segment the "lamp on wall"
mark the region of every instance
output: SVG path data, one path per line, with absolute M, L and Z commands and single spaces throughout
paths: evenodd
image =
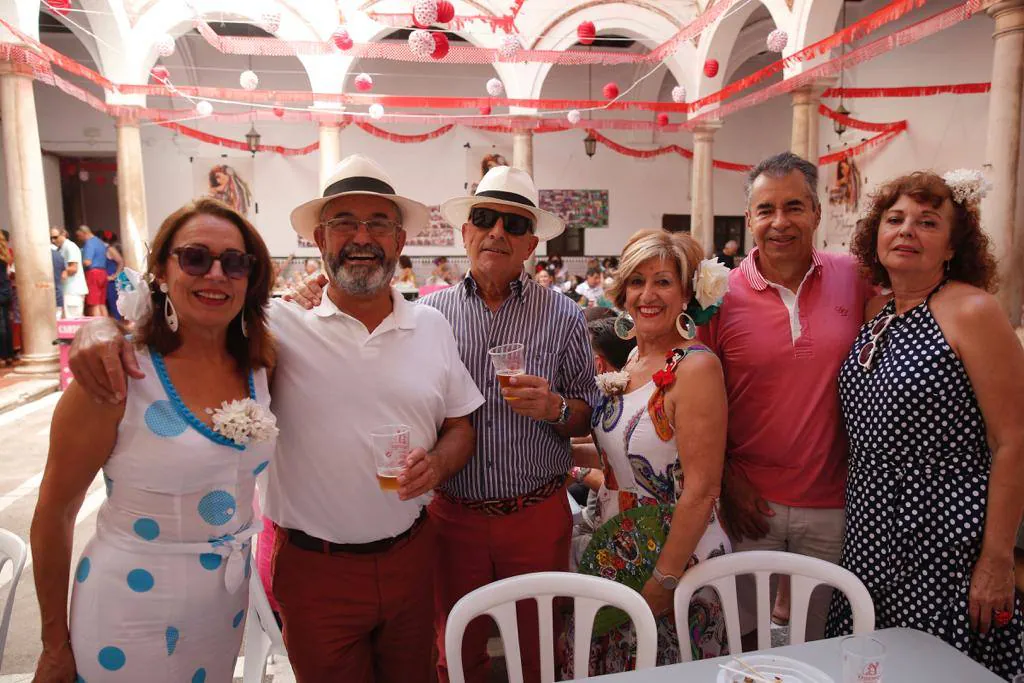
M 833 129 L 837 136 L 841 136 L 846 132 L 847 127 L 843 122 L 833 119 Z M 849 116 L 850 110 L 845 107 L 843 100 L 843 96 L 841 93 L 839 106 L 834 110 L 836 114 L 844 116 Z M 843 31 L 847 28 L 846 11 L 846 3 L 844 2 L 842 8 L 842 19 Z M 841 67 L 840 76 L 840 92 L 842 93 L 844 83 L 845 69 Z M 841 43 L 841 52 L 840 59 L 842 60 L 845 54 L 845 43 Z
M 587 136 L 583 139 L 586 156 L 591 159 L 595 154 L 597 141 L 591 130 L 588 130 Z M 592 64 L 588 63 L 588 100 L 592 100 Z M 592 110 L 588 108 L 588 120 L 592 120 Z M 588 47 L 588 51 L 592 50 L 592 44 Z
M 592 158 L 596 152 L 597 139 L 594 136 L 592 131 L 588 131 L 588 133 L 584 140 L 585 152 L 588 158 Z
M 254 122 L 249 132 L 245 136 L 248 148 L 254 158 L 259 148 L 261 140 L 261 134 L 255 129 Z

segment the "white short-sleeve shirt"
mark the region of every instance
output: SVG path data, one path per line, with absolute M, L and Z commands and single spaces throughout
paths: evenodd
M 67 265 L 74 263 L 78 263 L 78 268 L 76 273 L 67 277 L 63 284 L 65 296 L 84 296 L 88 294 L 88 288 L 85 275 L 85 269 L 82 263 L 82 257 L 80 248 L 70 238 L 66 238 L 63 244 L 59 249 L 62 257 Z
M 469 415 L 485 401 L 461 360 L 449 322 L 435 309 L 406 301 L 397 291 L 392 290 L 393 312 L 371 333 L 356 319 L 340 311 L 327 295 L 313 311 L 274 299 L 269 308 L 269 323 L 278 343 L 278 360 L 273 380 L 271 409 L 276 416 L 280 431 L 274 463 L 269 472 L 266 514 L 279 525 L 337 543 L 363 543 L 398 535 L 409 528 L 421 512 L 422 501 L 400 501 L 396 492 L 379 489 L 369 433 L 377 426 L 395 423 L 410 425 L 411 447 L 433 448 L 444 419 Z

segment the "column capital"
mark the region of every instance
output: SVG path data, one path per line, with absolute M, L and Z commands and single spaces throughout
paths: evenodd
M 692 128 L 695 141 L 713 141 L 714 134 L 722 127 L 723 123 L 721 119 L 708 119 L 697 124 Z
M 319 129 L 340 129 L 341 125 L 340 121 L 334 120 L 322 120 L 318 122 Z
M 4 60 L 0 60 L 0 76 L 19 76 L 28 78 L 32 78 L 32 70 L 29 65 L 21 62 L 16 62 Z
M 999 0 L 988 5 L 985 10 L 996 22 L 993 38 L 997 38 L 1002 35 L 1024 31 L 1024 0 Z
M 116 117 L 115 126 L 119 128 L 124 127 L 139 127 L 140 123 L 137 112 L 123 112 Z

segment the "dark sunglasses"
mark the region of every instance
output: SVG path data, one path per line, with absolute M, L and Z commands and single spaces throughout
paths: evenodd
M 233 249 L 228 249 L 215 256 L 206 245 L 188 245 L 172 250 L 171 254 L 177 256 L 180 268 L 189 275 L 197 277 L 206 275 L 212 267 L 214 261 L 219 260 L 224 274 L 233 279 L 244 279 L 248 277 L 255 262 L 255 256 Z
M 478 228 L 488 230 L 492 229 L 499 219 L 502 219 L 504 231 L 514 236 L 521 236 L 534 231 L 534 219 L 516 214 L 498 211 L 490 208 L 482 207 L 473 207 L 470 212 L 470 222 Z

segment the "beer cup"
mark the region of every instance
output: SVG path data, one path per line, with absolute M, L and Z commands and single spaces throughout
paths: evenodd
M 525 373 L 524 345 L 520 343 L 511 343 L 490 348 L 488 353 L 497 376 L 501 388 L 508 388 L 512 377 Z M 506 400 L 517 400 L 511 397 Z
M 387 424 L 374 429 L 371 433 L 376 469 L 376 475 L 379 487 L 386 491 L 395 491 L 399 489 L 398 477 L 406 467 L 406 459 L 410 451 L 410 429 L 407 425 L 399 424 Z

